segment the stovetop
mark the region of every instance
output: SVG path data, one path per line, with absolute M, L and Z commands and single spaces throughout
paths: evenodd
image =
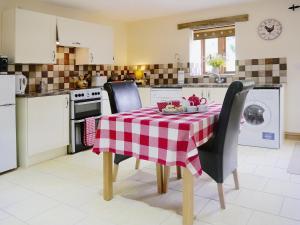
M 79 100 L 86 100 L 90 99 L 101 98 L 101 89 L 99 86 L 98 88 L 80 89 L 74 90 L 70 90 L 70 98 L 72 101 Z

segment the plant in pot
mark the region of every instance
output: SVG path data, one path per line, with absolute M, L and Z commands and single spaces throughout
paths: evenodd
M 209 55 L 207 59 L 207 63 L 212 67 L 212 71 L 210 71 L 214 74 L 220 75 L 218 74 L 220 74 L 220 70 L 225 64 L 225 57 L 223 55 L 217 54 L 216 55 L 212 56 L 214 55 Z

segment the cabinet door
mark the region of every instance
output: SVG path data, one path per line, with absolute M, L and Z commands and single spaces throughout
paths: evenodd
M 89 36 L 93 35 L 90 32 L 89 26 L 90 28 L 90 23 L 85 22 L 61 17 L 57 17 L 57 27 L 59 44 L 63 46 L 76 47 L 90 47 L 88 46 L 89 40 Z
M 167 101 L 168 102 L 172 100 L 180 100 L 182 97 L 182 88 L 152 88 L 150 92 L 151 100 L 151 106 L 156 106 L 157 102 Z
M 203 88 L 199 88 L 185 87 L 187 88 L 183 88 L 183 97 L 185 97 L 187 99 L 194 94 L 199 97 L 204 97 L 203 94 L 204 96 L 205 89 Z
M 76 48 L 76 65 L 95 64 L 114 64 L 113 56 L 114 52 L 113 37 L 113 31 L 111 27 L 94 24 L 88 23 L 85 26 L 87 36 L 86 41 L 87 39 L 87 48 Z
M 15 106 L 13 105 L 8 105 L 6 106 L 0 106 L 0 141 L 1 145 L 0 150 L 0 173 L 4 172 L 8 170 L 13 169 L 17 167 L 17 161 L 16 140 L 16 125 Z
M 68 145 L 69 141 L 69 95 L 61 95 L 59 96 L 55 96 L 32 98 L 28 99 L 28 153 L 30 156 L 47 151 Z
M 150 97 L 150 88 L 138 88 L 142 104 L 143 107 L 147 107 L 151 106 Z
M 44 14 L 20 9 L 16 9 L 15 22 L 15 50 L 14 63 L 25 63 L 52 64 L 56 63 L 56 17 L 51 15 Z
M 208 88 L 208 90 L 210 94 L 210 100 L 215 102 L 221 104 L 223 103 L 227 90 L 227 88 L 222 88 L 216 87 L 218 88 Z
M 113 34 L 113 30 L 111 27 L 99 25 L 96 25 L 94 31 L 95 35 L 92 35 L 93 38 L 90 47 L 90 54 L 91 64 L 113 64 L 114 62 L 114 46 L 113 42 L 114 42 Z

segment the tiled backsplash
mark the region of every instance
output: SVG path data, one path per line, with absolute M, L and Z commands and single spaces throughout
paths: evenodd
M 286 83 L 287 81 L 287 59 L 285 58 L 267 58 L 265 59 L 256 59 L 242 60 L 238 60 L 236 63 L 236 73 L 238 77 L 247 79 L 251 78 L 253 80 L 257 83 L 275 83 L 273 84 Z
M 41 81 L 47 84 L 48 90 L 65 89 L 74 88 L 79 75 L 84 75 L 89 74 L 93 76 L 98 72 L 102 75 L 110 77 L 113 74 L 117 74 L 119 80 L 125 79 L 128 74 L 133 74 L 136 69 L 144 70 L 146 74 L 145 80 L 147 85 L 166 84 L 177 84 L 177 79 L 178 65 L 173 63 L 167 64 L 135 65 L 129 66 L 97 65 L 75 65 L 75 48 L 57 47 L 57 65 L 31 65 L 17 64 L 8 66 L 8 74 L 23 73 L 29 80 L 29 84 L 26 91 L 34 92 L 38 90 L 38 86 Z M 274 84 L 285 83 L 287 80 L 287 65 L 286 58 L 272 58 L 268 59 L 260 59 L 238 60 L 236 62 L 236 75 L 225 75 L 226 82 L 230 83 L 235 80 L 253 80 L 258 84 Z M 189 76 L 190 63 L 180 64 L 180 68 L 185 71 L 185 83 L 214 83 L 214 77 L 204 76 Z

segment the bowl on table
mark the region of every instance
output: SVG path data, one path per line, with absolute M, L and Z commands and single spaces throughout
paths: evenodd
M 157 106 L 160 112 L 162 112 L 163 109 L 166 108 L 167 104 L 168 105 L 170 104 L 167 102 L 157 102 Z

